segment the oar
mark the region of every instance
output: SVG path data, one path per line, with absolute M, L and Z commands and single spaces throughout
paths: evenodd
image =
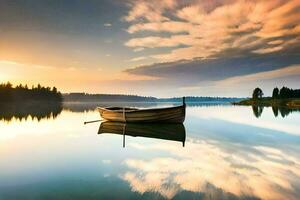
M 87 121 L 83 123 L 85 124 L 92 123 L 102 121 L 104 120 L 94 120 L 92 121 Z

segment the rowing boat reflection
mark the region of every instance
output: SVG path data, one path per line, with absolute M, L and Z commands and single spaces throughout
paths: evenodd
M 128 123 L 116 122 L 106 121 L 101 123 L 99 129 L 98 134 L 108 133 L 115 134 L 123 135 L 123 147 L 125 147 L 125 137 L 126 135 L 136 137 L 141 137 L 161 139 L 166 140 L 177 141 L 182 142 L 184 148 L 186 136 L 185 128 L 183 124 L 163 123 Z

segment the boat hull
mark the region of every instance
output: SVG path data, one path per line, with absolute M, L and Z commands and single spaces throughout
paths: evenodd
M 185 119 L 185 105 L 181 105 L 183 106 L 179 106 L 167 108 L 147 109 L 138 109 L 122 108 L 118 109 L 116 108 L 112 109 L 108 108 L 98 108 L 98 110 L 102 118 L 109 121 L 120 122 L 141 122 L 145 123 L 152 122 L 176 123 L 183 123 Z

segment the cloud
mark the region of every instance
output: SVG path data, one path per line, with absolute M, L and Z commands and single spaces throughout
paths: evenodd
M 253 50 L 254 53 L 262 54 L 274 52 L 282 50 L 284 48 L 281 46 L 275 46 L 277 47 L 264 48 L 256 50 Z M 272 45 L 272 42 L 271 43 Z M 273 43 L 274 45 L 274 42 Z
M 16 62 L 17 61 L 5 60 L 0 60 L 0 65 L 8 65 L 17 66 L 21 66 L 25 67 L 26 65 L 27 64 Z M 30 66 L 38 69 L 56 69 L 57 67 L 45 65 L 42 65 L 30 64 Z
M 242 0 L 230 1 L 232 0 L 220 1 L 216 0 L 210 1 L 199 1 L 193 0 L 189 1 L 169 0 L 165 0 L 157 2 L 143 1 L 132 1 L 129 5 L 130 9 L 127 16 L 123 18 L 131 24 L 127 30 L 133 37 L 125 43 L 126 46 L 134 48 L 148 48 L 175 47 L 168 52 L 151 56 L 161 61 L 176 61 L 184 59 L 219 57 L 227 55 L 228 51 L 245 51 L 245 53 L 264 54 L 275 52 L 282 52 L 300 44 L 300 24 L 299 20 L 300 16 L 300 2 L 296 0 L 280 1 L 282 0 L 268 1 L 246 1 Z M 136 33 L 147 32 L 146 36 L 135 37 Z
M 130 74 L 144 75 L 163 78 L 168 79 L 177 79 L 181 75 L 185 77 L 189 77 L 190 83 L 209 81 L 216 81 L 226 79 L 232 77 L 240 76 L 262 72 L 270 71 L 286 67 L 292 65 L 300 63 L 300 59 L 299 55 L 287 55 L 283 54 L 263 55 L 259 56 L 250 54 L 246 56 L 241 56 L 225 58 L 211 59 L 204 59 L 184 60 L 172 62 L 158 63 L 136 67 L 124 71 Z
M 137 48 L 133 49 L 134 52 L 139 52 L 144 50 L 144 48 L 142 47 Z
M 124 71 L 127 73 L 133 75 L 152 77 L 158 79 L 157 81 L 144 83 L 149 85 L 147 88 L 155 87 L 164 85 L 171 91 L 176 91 L 176 95 L 205 95 L 228 96 L 249 96 L 254 87 L 260 86 L 265 92 L 267 96 L 275 86 L 280 87 L 285 86 L 298 88 L 300 75 L 299 71 L 300 57 L 298 54 L 291 54 L 287 52 L 285 54 L 281 53 L 265 54 L 260 55 L 248 54 L 246 56 L 226 57 L 210 59 L 203 59 L 183 60 L 171 62 L 158 63 L 130 68 Z
M 140 19 L 143 19 L 151 21 L 164 21 L 168 20 L 168 17 L 164 16 L 163 17 L 163 12 L 168 9 L 175 7 L 176 3 L 176 1 L 172 0 L 165 0 L 161 1 L 159 0 L 156 0 L 152 1 L 132 1 L 129 5 L 131 8 L 127 16 L 124 17 L 125 20 L 129 22 L 136 21 Z
M 188 38 L 184 35 L 176 35 L 169 38 L 156 37 L 152 37 L 138 38 L 132 39 L 125 43 L 126 46 L 133 47 L 153 48 L 158 47 L 174 47 L 182 45 L 192 45 L 195 41 Z
M 2 64 L 15 65 L 22 65 L 19 63 L 14 61 L 6 60 L 0 60 L 1 65 Z
M 130 33 L 135 33 L 141 31 L 163 32 L 179 33 L 183 32 L 184 33 L 188 33 L 188 31 L 186 30 L 193 29 L 194 29 L 194 25 L 183 22 L 169 21 L 165 21 L 167 22 L 157 22 L 145 23 L 141 23 L 135 24 L 129 27 L 127 30 Z
M 296 76 L 300 77 L 300 65 L 293 65 L 284 68 L 263 72 L 256 73 L 248 75 L 235 77 L 228 78 L 218 82 L 218 84 L 223 84 L 221 85 L 228 84 L 233 85 L 242 82 L 252 82 L 266 80 L 270 80 L 279 78 L 292 76 Z
M 130 59 L 129 62 L 134 62 L 141 61 L 147 59 L 147 57 L 141 56 L 142 57 L 138 57 Z

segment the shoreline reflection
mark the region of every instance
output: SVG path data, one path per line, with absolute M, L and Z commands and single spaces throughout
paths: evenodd
M 54 119 L 62 112 L 63 108 L 61 103 L 48 103 L 41 102 L 37 103 L 23 103 L 19 104 L 9 103 L 0 104 L 0 121 L 10 122 L 14 119 L 21 120 L 19 121 L 25 120 L 25 121 L 29 118 L 34 119 L 32 120 L 37 119 L 37 121 L 40 121 L 44 119 Z
M 272 110 L 274 115 L 274 117 L 278 117 L 279 115 L 279 113 L 282 118 L 284 118 L 288 116 L 288 115 L 294 112 L 300 112 L 300 108 L 295 108 L 291 109 L 286 107 L 282 107 L 272 106 Z M 256 106 L 254 105 L 252 106 L 253 114 L 256 118 L 260 118 L 262 114 L 264 109 L 267 106 Z

